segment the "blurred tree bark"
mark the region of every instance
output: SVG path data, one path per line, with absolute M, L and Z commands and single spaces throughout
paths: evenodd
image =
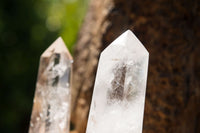
M 144 119 L 143 132 L 146 133 L 200 133 L 200 83 L 199 85 L 200 77 L 200 42 L 200 1 L 196 0 L 158 0 L 154 1 L 150 0 L 145 0 L 141 1 L 137 0 L 131 0 L 127 1 L 123 0 L 91 0 L 88 12 L 86 16 L 85 21 L 79 34 L 79 38 L 75 47 L 74 62 L 72 107 L 72 112 L 71 125 L 74 132 L 81 133 L 85 132 L 90 104 L 92 95 L 99 55 L 101 51 L 117 37 L 122 33 L 128 29 L 131 29 L 138 37 L 148 50 L 150 54 L 148 81 Z

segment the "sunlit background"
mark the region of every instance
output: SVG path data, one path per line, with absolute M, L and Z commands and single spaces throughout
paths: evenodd
M 34 94 L 38 68 L 39 58 L 42 53 L 58 36 L 62 36 L 69 49 L 73 54 L 73 47 L 76 41 L 78 31 L 83 21 L 84 16 L 87 9 L 88 0 L 1 0 L 0 3 L 0 101 L 0 123 L 0 133 L 27 133 L 32 107 L 32 102 Z

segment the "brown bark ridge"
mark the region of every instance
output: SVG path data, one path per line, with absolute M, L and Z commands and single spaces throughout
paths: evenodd
M 143 130 L 144 133 L 200 133 L 200 70 L 199 72 L 200 64 L 200 1 L 196 0 L 191 1 L 189 0 L 146 0 L 142 1 L 136 0 L 91 0 L 88 12 L 81 30 L 80 29 L 79 38 L 75 47 L 73 82 L 72 114 L 71 125 L 75 133 L 84 133 L 86 126 L 93 88 L 98 60 L 101 51 L 118 36 L 126 30 L 131 29 L 141 41 L 150 53 L 148 80 L 146 99 Z

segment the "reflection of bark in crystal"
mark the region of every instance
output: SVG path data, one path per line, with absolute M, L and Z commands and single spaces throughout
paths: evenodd
M 141 74 L 141 70 L 140 70 L 143 66 L 142 67 L 141 63 L 133 63 L 129 65 L 128 66 L 126 71 L 127 71 L 126 79 L 127 77 L 126 81 L 126 85 L 125 89 L 126 88 L 124 92 L 124 97 L 125 97 L 127 101 L 131 101 L 140 96 L 141 94 L 141 83 L 142 79 L 141 81 L 142 77 L 140 76 Z M 139 79 L 140 77 L 140 81 Z
M 127 101 L 131 101 L 139 95 L 139 91 L 137 90 L 136 89 L 133 84 L 134 83 L 129 83 L 127 87 L 127 90 L 124 95 L 125 95 Z
M 117 67 L 113 70 L 114 76 L 114 78 L 111 83 L 112 84 L 112 88 L 108 93 L 109 100 L 113 101 L 114 100 L 123 100 L 124 86 L 126 71 L 126 64 L 125 66 L 122 62 L 122 64 L 115 66 Z
M 111 83 L 113 88 L 108 91 L 108 98 L 110 102 L 113 102 L 115 100 L 120 101 L 124 100 L 131 101 L 138 95 L 139 95 L 139 90 L 136 88 L 139 86 L 135 86 L 139 84 L 136 77 L 134 76 L 139 76 L 138 72 L 140 71 L 137 69 L 132 69 L 135 67 L 132 65 L 126 65 L 123 63 L 120 64 L 116 65 L 115 69 L 113 70 L 114 76 L 114 77 Z M 129 80 L 125 79 L 128 78 L 129 78 Z M 134 74 L 130 74 L 133 73 L 134 71 Z

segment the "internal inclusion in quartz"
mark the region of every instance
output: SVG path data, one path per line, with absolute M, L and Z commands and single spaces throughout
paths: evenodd
M 147 75 L 148 61 L 149 54 L 141 43 L 132 32 L 128 30 L 119 37 L 104 50 L 101 54 L 99 63 L 97 73 L 93 95 L 87 128 L 87 133 L 136 133 L 142 133 L 142 129 L 144 106 L 145 96 Z
M 38 74 L 38 78 L 36 86 L 36 90 L 35 94 L 34 103 L 30 124 L 29 133 L 68 133 L 69 131 L 70 104 L 70 81 L 72 58 L 67 49 L 62 39 L 58 38 L 42 55 L 40 59 L 40 65 Z

